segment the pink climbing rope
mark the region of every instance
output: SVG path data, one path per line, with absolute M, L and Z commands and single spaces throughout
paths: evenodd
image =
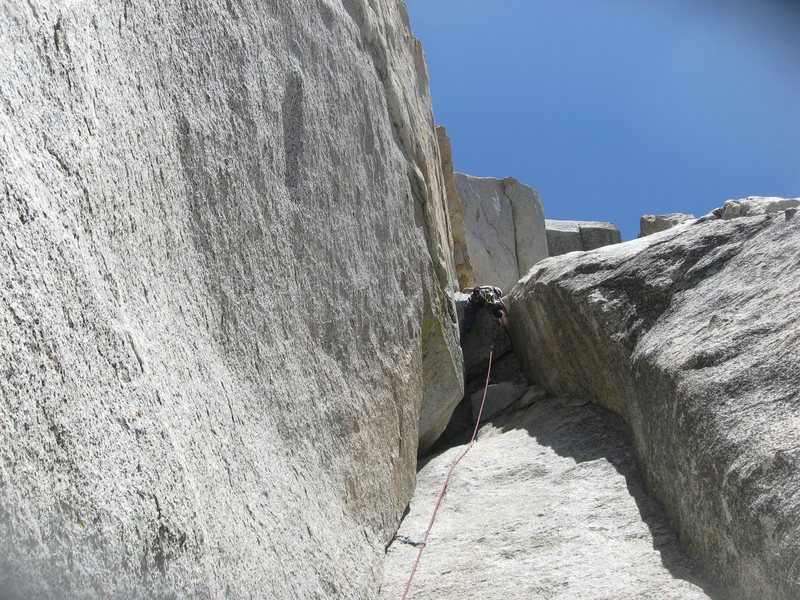
M 406 600 L 408 594 L 411 588 L 414 577 L 424 551 L 438 511 L 453 472 L 455 468 L 462 459 L 469 451 L 474 444 L 481 420 L 489 385 L 494 347 L 493 345 L 489 354 L 487 374 L 481 403 L 472 436 L 468 445 L 459 455 L 452 464 L 447 474 L 436 501 L 433 512 L 426 531 L 422 540 L 419 544 L 419 550 L 402 596 L 402 600 Z

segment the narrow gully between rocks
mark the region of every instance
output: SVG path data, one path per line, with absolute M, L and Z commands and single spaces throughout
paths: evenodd
M 448 468 L 470 438 L 485 377 L 485 349 L 493 340 L 498 351 L 477 442 L 454 471 L 408 597 L 446 599 L 526 598 L 541 599 L 639 598 L 661 600 L 666 597 L 722 600 L 683 551 L 659 503 L 647 493 L 626 426 L 617 415 L 581 399 L 553 398 L 525 379 L 504 330 L 497 331 L 490 318 L 481 318 L 462 340 L 467 375 L 464 395 L 444 433 L 418 464 L 418 485 L 397 533 L 408 541 L 421 540 Z M 400 598 L 417 555 L 415 546 L 395 540 L 387 549 L 381 599 Z

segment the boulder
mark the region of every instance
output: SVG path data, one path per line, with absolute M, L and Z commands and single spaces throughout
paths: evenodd
M 483 389 L 477 391 L 470 395 L 470 399 L 472 410 L 472 418 L 474 423 L 477 419 L 481 408 L 482 401 L 484 404 L 483 412 L 481 416 L 481 422 L 490 420 L 495 416 L 512 405 L 528 391 L 528 386 L 523 384 L 517 384 L 510 382 L 503 382 L 501 383 L 491 384 L 486 387 L 486 396 L 484 402 L 484 393 Z
M 545 599 L 594 600 L 599 598 L 661 600 L 669 599 L 698 600 L 710 598 L 699 585 L 695 565 L 686 557 L 656 500 L 646 493 L 623 422 L 608 411 L 590 404 L 576 407 L 553 398 L 540 400 L 528 409 L 502 417 L 481 428 L 478 440 L 454 471 L 412 585 L 410 597 L 447 600 L 508 599 Z M 419 472 L 417 489 L 398 533 L 417 541 L 422 539 L 447 471 L 464 446 L 457 446 L 430 460 Z M 417 555 L 417 548 L 395 541 L 387 550 L 381 599 L 400 598 Z
M 538 194 L 535 190 L 511 177 L 505 179 L 481 178 L 456 172 L 455 177 L 458 194 L 463 206 L 467 251 L 471 260 L 476 285 L 495 285 L 505 290 L 512 286 L 537 262 L 547 256 L 547 245 L 544 222 L 543 206 Z
M 679 224 L 694 220 L 694 215 L 682 213 L 671 213 L 660 215 L 643 215 L 640 219 L 640 233 L 638 237 L 643 237 L 666 230 Z
M 742 199 L 734 200 L 728 200 L 721 208 L 714 211 L 721 219 L 726 219 L 749 216 L 754 216 L 782 212 L 800 206 L 800 198 L 763 197 L 757 196 L 753 196 Z
M 621 242 L 621 234 L 617 226 L 611 223 L 588 221 L 551 220 L 545 220 L 547 245 L 549 256 L 555 256 L 575 251 L 583 251 L 592 250 L 604 246 Z
M 526 392 L 512 404 L 505 408 L 505 412 L 510 412 L 514 410 L 521 410 L 529 407 L 535 403 L 547 397 L 547 392 L 541 387 L 537 385 L 529 385 Z
M 631 429 L 636 450 L 650 491 L 662 502 L 688 552 L 699 561 L 707 573 L 735 598 L 787 600 L 800 597 L 800 453 L 796 444 L 800 434 L 800 333 L 796 308 L 800 302 L 800 221 L 780 214 L 728 220 L 707 220 L 593 252 L 552 258 L 541 262 L 508 294 L 510 332 L 515 351 L 530 379 L 555 394 L 589 398 L 621 415 Z
M 581 238 L 579 222 L 575 221 L 565 221 L 548 219 L 545 221 L 548 252 L 548 256 L 556 256 L 576 251 L 583 251 L 583 246 Z
M 453 406 L 462 396 L 462 366 L 453 296 L 455 282 L 442 173 L 422 49 L 410 30 L 404 5 L 393 0 L 249 2 L 211 0 L 158 3 L 112 0 L 105 2 L 5 2 L 0 5 L 0 276 L 3 282 L 0 315 L 0 596 L 33 598 L 363 598 L 377 595 L 383 554 L 413 490 L 418 446 L 445 425 L 430 416 L 432 407 Z
M 507 352 L 493 360 L 491 378 L 492 382 L 504 382 L 523 383 L 529 385 L 520 364 L 513 352 Z M 483 377 L 479 379 L 474 379 L 469 381 L 469 388 L 465 383 L 465 391 L 469 393 L 475 382 L 483 381 Z

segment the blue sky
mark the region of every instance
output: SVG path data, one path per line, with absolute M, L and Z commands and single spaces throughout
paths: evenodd
M 455 170 L 479 176 L 513 176 L 541 192 L 547 218 L 612 221 L 621 228 L 624 240 L 637 237 L 639 216 L 649 213 L 688 212 L 700 216 L 729 199 L 755 195 L 800 196 L 800 0 L 407 0 L 414 35 L 422 40 L 428 63 L 436 122 L 445 126 L 453 141 Z

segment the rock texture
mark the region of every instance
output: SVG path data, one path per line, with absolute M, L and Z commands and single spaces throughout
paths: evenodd
M 679 224 L 694 220 L 694 215 L 682 213 L 670 213 L 661 215 L 643 215 L 640 219 L 640 233 L 638 237 L 643 237 L 666 230 Z
M 546 229 L 547 248 L 549 256 L 556 256 L 575 251 L 586 251 L 621 242 L 621 234 L 617 226 L 611 223 L 588 221 L 571 221 L 546 219 L 545 223 Z
M 530 378 L 552 393 L 589 398 L 620 414 L 631 427 L 637 454 L 645 472 L 648 488 L 664 505 L 686 548 L 729 593 L 729 598 L 787 600 L 800 597 L 800 447 L 800 324 L 797 307 L 800 302 L 800 219 L 787 213 L 725 220 L 707 220 L 590 253 L 542 260 L 509 294 L 510 330 L 515 350 Z
M 610 412 L 582 401 L 548 399 L 482 427 L 477 443 L 456 468 L 440 509 L 412 587 L 410 598 L 525 600 L 667 599 L 696 600 L 709 598 L 694 582 L 694 568 L 681 552 L 658 504 L 646 494 L 623 425 Z M 430 460 L 419 473 L 417 489 L 399 533 L 419 540 L 423 535 L 448 467 L 463 447 L 458 446 Z M 400 598 L 418 550 L 397 541 L 388 548 L 381 599 Z
M 742 199 L 726 201 L 724 205 L 712 213 L 723 219 L 727 219 L 748 216 L 752 216 L 782 212 L 800 206 L 800 198 L 760 197 L 755 196 Z
M 476 284 L 496 285 L 506 291 L 512 286 L 538 261 L 548 256 L 544 220 L 543 206 L 538 194 L 535 190 L 511 177 L 501 180 L 492 178 L 481 178 L 455 173 L 458 194 L 463 206 L 467 249 L 472 265 Z
M 411 494 L 419 435 L 423 444 L 445 426 L 428 416 L 460 400 L 462 369 L 451 289 L 455 285 L 439 155 L 421 47 L 411 36 L 403 4 L 394 0 L 250 2 L 211 0 L 161 3 L 33 1 L 0 3 L 0 299 L 0 596 L 32 598 L 345 598 L 374 596 L 379 583 L 383 550 Z
M 448 211 L 450 221 L 453 249 L 453 255 L 458 283 L 460 289 L 480 284 L 475 277 L 467 248 L 463 207 L 459 197 L 455 180 L 451 141 L 444 126 L 436 126 L 436 131 L 441 157 Z
M 470 395 L 470 400 L 472 411 L 472 423 L 476 421 L 481 410 L 481 405 L 483 402 L 483 412 L 481 416 L 481 422 L 491 420 L 493 416 L 505 410 L 512 405 L 524 395 L 528 390 L 528 386 L 519 383 L 509 382 L 502 382 L 500 383 L 493 383 L 487 386 L 485 398 L 483 389 L 477 390 Z

